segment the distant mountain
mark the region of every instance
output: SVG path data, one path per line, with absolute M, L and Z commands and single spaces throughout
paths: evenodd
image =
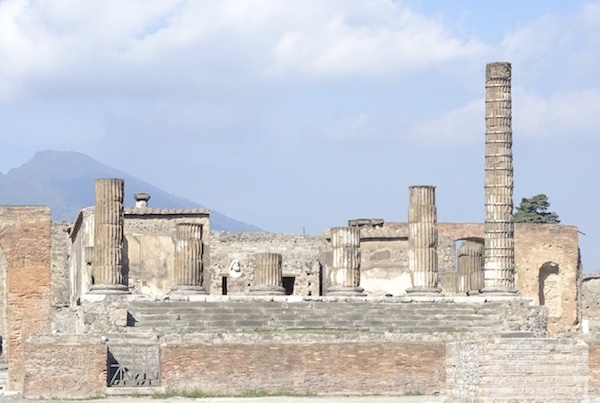
M 30 161 L 20 167 L 10 170 L 6 175 L 0 174 L 0 205 L 46 205 L 51 207 L 52 220 L 72 222 L 80 209 L 94 205 L 94 179 L 109 177 L 125 179 L 125 206 L 134 206 L 133 193 L 144 192 L 151 194 L 149 205 L 155 208 L 171 208 L 175 209 L 204 207 L 187 199 L 178 197 L 123 172 L 105 165 L 84 154 L 73 152 L 43 151 L 37 153 Z M 241 232 L 264 231 L 259 228 L 228 217 L 211 209 L 211 229 Z

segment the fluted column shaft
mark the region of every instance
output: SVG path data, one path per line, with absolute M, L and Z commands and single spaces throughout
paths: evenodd
M 285 290 L 283 286 L 282 277 L 282 255 L 277 253 L 259 253 L 255 255 L 255 265 L 253 285 L 250 290 L 251 294 L 264 295 L 281 295 L 285 294 Z
M 360 266 L 361 262 L 360 245 L 360 229 L 357 227 L 338 227 L 331 229 L 332 261 L 332 269 L 330 273 L 330 286 L 327 291 L 328 295 L 357 295 L 355 296 L 363 295 L 363 288 L 360 287 Z
M 94 283 L 91 288 L 93 292 L 104 293 L 120 293 L 127 292 L 128 288 L 124 281 L 122 261 L 124 210 L 123 206 L 124 188 L 124 180 L 114 178 L 105 178 L 95 180 L 94 254 L 93 263 Z
M 413 287 L 408 289 L 406 293 L 440 293 L 442 289 L 438 288 L 438 270 L 437 247 L 438 242 L 437 213 L 435 202 L 435 186 L 410 186 L 409 191 L 409 210 L 408 215 L 409 237 L 408 265 L 411 274 Z
M 488 63 L 486 67 L 486 95 L 485 176 L 485 241 L 484 264 L 484 292 L 515 293 L 514 231 L 513 204 L 513 174 L 512 133 L 511 66 L 509 62 Z
M 203 245 L 202 234 L 203 228 L 202 224 L 190 223 L 180 223 L 176 225 L 175 260 L 172 293 L 181 294 L 193 294 L 206 293 L 203 284 Z
M 467 241 L 457 250 L 458 259 L 457 264 L 458 268 L 458 272 L 461 278 L 461 286 L 459 292 L 468 293 L 475 290 L 478 292 L 484 285 L 472 280 L 473 278 L 482 273 L 482 249 L 483 247 L 480 243 Z

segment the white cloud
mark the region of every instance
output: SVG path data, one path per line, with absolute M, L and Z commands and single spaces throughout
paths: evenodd
M 343 3 L 333 2 L 337 7 L 325 8 L 328 2 L 322 2 L 323 6 L 313 18 L 319 23 L 307 24 L 299 29 L 291 30 L 283 34 L 276 47 L 276 72 L 292 72 L 317 76 L 356 75 L 370 75 L 413 72 L 419 69 L 458 59 L 472 57 L 483 52 L 486 48 L 482 43 L 475 41 L 464 42 L 454 37 L 440 22 L 416 13 L 397 3 L 374 1 L 347 1 Z
M 518 93 L 513 96 L 513 127 L 522 137 L 541 138 L 562 137 L 567 136 L 571 138 L 583 136 L 597 136 L 598 125 L 600 124 L 600 89 L 595 88 L 562 93 L 557 93 L 545 98 L 539 95 L 531 93 Z
M 513 90 L 513 130 L 515 138 L 530 139 L 565 137 L 597 136 L 597 130 L 600 119 L 600 89 L 591 89 L 562 93 L 556 93 L 547 97 L 531 92 L 527 92 L 520 89 Z M 484 106 L 484 98 L 469 102 L 464 106 L 444 113 L 438 117 L 430 120 L 416 122 L 408 130 L 408 137 L 419 143 L 434 147 L 462 146 L 477 143 L 485 133 Z
M 597 86 L 598 82 L 595 68 L 600 62 L 600 2 L 584 2 L 575 13 L 569 14 L 545 14 L 518 27 L 507 32 L 497 50 L 502 59 L 511 61 L 515 68 L 513 76 L 532 82 L 546 79 L 546 86 L 545 93 L 551 93 L 554 87 L 559 90 L 576 85 L 580 87 L 589 86 L 590 81 Z
M 118 67 L 128 63 L 124 56 L 131 52 L 138 41 L 137 37 L 169 15 L 174 2 L 152 1 L 133 1 L 125 3 L 118 1 L 43 1 L 5 0 L 0 3 L 0 73 L 0 100 L 7 100 L 18 91 L 33 83 L 59 81 L 68 84 L 79 79 L 92 83 L 102 83 L 108 73 L 118 80 L 118 74 L 114 74 Z
M 554 15 L 545 15 L 537 19 L 532 21 L 528 24 L 517 29 L 509 32 L 505 35 L 500 45 L 508 60 L 517 65 L 525 66 L 529 69 L 534 65 L 547 63 L 554 55 L 561 52 L 570 39 L 571 29 L 568 22 L 560 19 Z
M 0 101 L 41 88 L 45 91 L 116 91 L 145 94 L 149 91 L 167 91 L 175 87 L 192 91 L 197 85 L 250 85 L 276 74 L 278 79 L 291 75 L 304 77 L 347 75 L 355 76 L 404 73 L 479 54 L 485 46 L 476 41 L 465 42 L 453 36 L 441 22 L 416 13 L 397 3 L 380 0 L 350 0 L 290 2 L 271 0 L 244 1 L 236 0 L 186 2 L 181 0 L 126 1 L 108 0 L 65 1 L 5 0 L 0 2 Z
M 513 66 L 513 128 L 515 139 L 532 140 L 547 138 L 596 136 L 600 117 L 600 81 L 594 67 L 600 64 L 600 2 L 587 2 L 576 12 L 570 15 L 545 14 L 506 33 L 502 41 L 498 44 L 495 59 L 510 61 Z M 410 126 L 407 133 L 421 143 L 432 146 L 444 146 L 470 144 L 479 141 L 485 131 L 484 120 L 484 99 L 478 99 L 448 111 L 439 108 L 438 115 L 428 119 L 421 118 Z M 483 92 L 483 76 L 479 86 Z M 431 105 L 436 109 L 440 105 Z
M 485 132 L 484 107 L 484 99 L 480 99 L 470 102 L 462 107 L 447 112 L 436 118 L 426 121 L 420 121 L 413 124 L 408 130 L 408 135 L 416 142 L 430 146 L 437 147 L 460 146 L 472 144 L 480 140 Z

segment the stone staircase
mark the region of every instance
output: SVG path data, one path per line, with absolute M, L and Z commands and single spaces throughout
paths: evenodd
M 133 333 L 151 331 L 164 334 L 177 333 L 208 333 L 287 332 L 328 333 L 343 332 L 393 333 L 449 333 L 480 332 L 489 333 L 506 331 L 503 303 L 487 303 L 483 304 L 463 303 L 417 302 L 404 303 L 392 302 L 355 301 L 333 302 L 319 300 L 298 302 L 264 301 L 259 300 L 206 302 L 174 301 L 129 301 L 128 308 Z

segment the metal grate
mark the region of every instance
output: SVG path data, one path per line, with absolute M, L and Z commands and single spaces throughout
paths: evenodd
M 108 383 L 109 387 L 141 387 L 160 386 L 160 349 L 158 345 L 145 345 L 128 344 L 124 345 L 110 345 L 108 351 Z

